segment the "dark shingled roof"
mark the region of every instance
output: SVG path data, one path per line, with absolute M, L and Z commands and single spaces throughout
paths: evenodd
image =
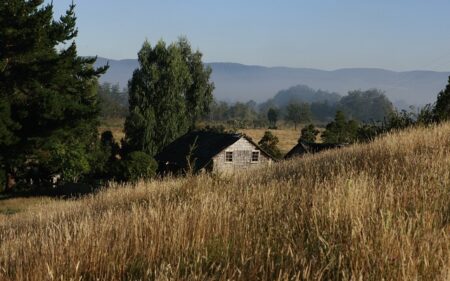
M 176 140 L 163 149 L 160 153 L 155 156 L 155 159 L 162 164 L 167 165 L 176 169 L 185 169 L 187 166 L 187 156 L 188 156 L 192 146 L 195 146 L 191 154 L 192 159 L 195 159 L 195 170 L 199 170 L 205 167 L 209 163 L 212 158 L 223 150 L 237 141 L 244 136 L 240 134 L 219 133 L 204 131 L 195 131 L 186 134 Z
M 312 153 L 312 154 L 320 152 L 326 150 L 330 149 L 339 148 L 346 146 L 348 144 L 338 143 L 314 143 L 301 141 L 285 155 L 285 159 L 288 159 L 293 157 L 302 155 L 308 153 Z

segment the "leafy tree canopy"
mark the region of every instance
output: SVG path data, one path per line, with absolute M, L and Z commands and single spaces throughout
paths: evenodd
M 297 103 L 293 102 L 287 105 L 286 111 L 287 111 L 285 119 L 293 123 L 296 129 L 298 124 L 302 123 L 306 123 L 311 121 L 311 113 L 309 105 L 305 103 Z
M 138 55 L 140 67 L 134 71 L 133 76 L 129 83 L 129 114 L 125 123 L 125 131 L 126 135 L 124 144 L 127 151 L 142 151 L 153 156 L 165 146 L 195 126 L 197 120 L 207 112 L 212 99 L 213 84 L 209 81 L 211 72 L 210 68 L 204 66 L 201 60 L 203 55 L 198 51 L 193 52 L 186 38 L 182 38 L 168 46 L 164 41 L 159 41 L 153 48 L 148 41 L 144 43 Z
M 373 121 L 382 121 L 391 114 L 395 110 L 392 104 L 384 94 L 382 91 L 375 89 L 370 90 L 364 91 L 358 90 L 349 92 L 347 96 L 342 97 L 339 103 L 339 107 L 341 111 L 345 112 L 347 116 L 349 116 L 354 119 L 364 122 Z
M 315 90 L 305 85 L 298 85 L 292 87 L 288 89 L 279 91 L 273 98 L 268 100 L 267 103 L 271 103 L 276 106 L 280 108 L 285 107 L 290 103 L 308 103 L 310 104 L 316 102 L 328 102 L 331 104 L 335 104 L 340 100 L 341 96 L 337 93 L 333 93 L 321 90 Z

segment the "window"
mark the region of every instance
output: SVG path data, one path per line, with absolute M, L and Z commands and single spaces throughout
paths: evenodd
M 258 151 L 252 151 L 252 155 L 251 160 L 253 162 L 259 162 L 259 158 L 260 152 Z
M 229 151 L 227 153 L 226 151 L 225 158 L 225 162 L 233 162 L 233 152 Z

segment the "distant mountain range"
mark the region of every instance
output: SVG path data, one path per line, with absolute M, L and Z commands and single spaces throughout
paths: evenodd
M 418 71 L 397 72 L 383 69 L 361 68 L 352 68 L 329 71 L 305 68 L 272 67 L 254 66 L 232 63 L 207 63 L 213 69 L 212 78 L 216 87 L 214 93 L 217 100 L 232 101 L 244 101 L 253 100 L 261 102 L 273 97 L 279 91 L 297 85 L 306 85 L 314 89 L 319 89 L 346 95 L 348 91 L 360 89 L 364 90 L 375 88 L 382 89 L 395 104 L 405 104 L 421 105 L 434 102 L 439 91 L 444 88 L 447 83 L 450 72 Z M 128 81 L 131 77 L 134 69 L 138 68 L 138 63 L 136 59 L 114 60 L 103 58 L 98 58 L 96 65 L 105 65 L 108 61 L 111 69 L 101 78 L 101 82 L 119 83 L 122 87 L 126 87 Z

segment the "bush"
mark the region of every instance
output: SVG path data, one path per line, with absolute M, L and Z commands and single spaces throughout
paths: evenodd
M 389 115 L 388 119 L 385 122 L 385 126 L 387 130 L 387 131 L 396 130 L 402 130 L 412 126 L 416 125 L 417 121 L 417 116 L 414 112 L 410 111 L 403 110 L 399 112 L 397 111 L 396 111 Z
M 44 170 L 50 171 L 48 177 L 59 175 L 59 179 L 60 183 L 76 183 L 83 179 L 90 171 L 91 167 L 89 161 L 89 156 L 83 143 L 74 141 L 73 143 L 66 143 L 56 142 L 49 145 L 50 156 L 43 164 Z
M 120 162 L 119 171 L 120 175 L 120 179 L 126 181 L 136 181 L 140 179 L 146 179 L 154 177 L 156 173 L 157 166 L 157 162 L 149 155 L 143 152 L 136 151 L 130 153 Z
M 266 131 L 261 139 L 258 143 L 258 144 L 261 148 L 263 150 L 271 155 L 275 158 L 280 159 L 282 158 L 282 154 L 278 147 L 279 140 L 277 136 L 273 135 L 270 131 Z
M 347 120 L 345 114 L 341 111 L 337 111 L 334 121 L 326 125 L 326 129 L 321 136 L 325 143 L 352 143 L 356 141 L 357 137 L 357 133 L 359 125 L 355 120 Z
M 309 124 L 309 125 L 304 127 L 301 131 L 301 135 L 298 141 L 302 141 L 314 143 L 316 140 L 317 135 L 319 134 L 319 130 L 316 129 L 314 125 L 315 124 Z
M 383 126 L 379 126 L 375 124 L 363 124 L 358 127 L 357 134 L 357 140 L 361 142 L 369 142 L 375 140 L 375 138 L 385 132 L 385 128 Z

